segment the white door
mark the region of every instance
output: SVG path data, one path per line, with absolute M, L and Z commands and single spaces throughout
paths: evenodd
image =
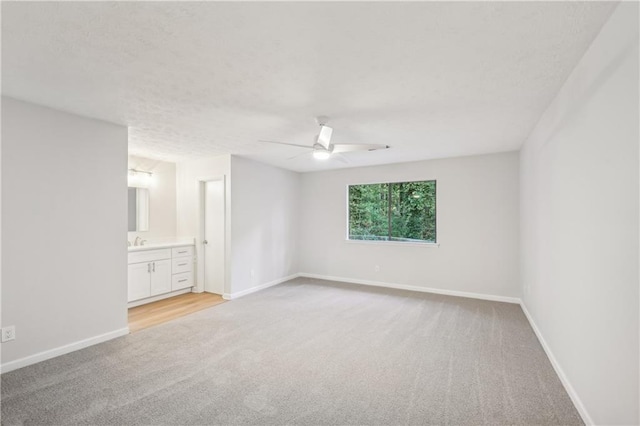
M 204 291 L 217 294 L 223 294 L 224 290 L 224 233 L 225 225 L 224 180 L 205 182 L 204 199 L 204 238 L 203 242 L 204 258 Z
M 169 259 L 152 262 L 151 283 L 151 296 L 170 292 L 172 289 L 171 260 Z
M 150 296 L 150 283 L 151 263 L 138 263 L 128 265 L 128 300 L 129 302 L 148 297 Z

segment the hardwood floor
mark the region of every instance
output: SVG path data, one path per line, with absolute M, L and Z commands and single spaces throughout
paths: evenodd
M 143 329 L 175 319 L 219 304 L 226 301 L 219 295 L 208 293 L 188 293 L 139 306 L 128 309 L 129 330 L 133 333 Z

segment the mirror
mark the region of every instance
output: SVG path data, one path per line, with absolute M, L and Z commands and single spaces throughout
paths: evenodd
M 149 231 L 149 190 L 146 188 L 142 188 L 128 187 L 128 232 L 134 232 Z

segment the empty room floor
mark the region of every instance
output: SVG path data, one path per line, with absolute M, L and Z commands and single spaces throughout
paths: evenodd
M 204 292 L 202 293 L 188 293 L 146 304 L 128 309 L 128 320 L 130 332 L 134 332 L 173 320 L 174 319 L 226 302 L 220 295 Z
M 299 278 L 209 309 L 114 340 L 2 375 L 2 424 L 416 424 L 583 424 L 519 306 L 519 305 Z

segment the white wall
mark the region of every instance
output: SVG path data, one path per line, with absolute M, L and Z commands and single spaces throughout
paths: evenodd
M 200 229 L 200 221 L 203 219 L 200 214 L 200 182 L 214 179 L 225 178 L 226 221 L 225 228 L 227 237 L 231 235 L 231 191 L 230 187 L 231 183 L 230 169 L 231 165 L 231 155 L 219 156 L 177 163 L 176 168 L 177 232 L 178 238 L 195 238 L 196 244 L 197 271 L 195 291 L 200 292 L 204 290 L 202 235 L 199 235 Z M 231 246 L 230 238 L 226 238 L 225 255 L 225 292 L 230 292 L 231 272 L 230 260 Z
M 573 391 L 576 403 L 587 420 L 600 424 L 638 424 L 639 333 L 638 252 L 639 215 L 638 130 L 638 3 L 621 3 L 571 75 L 521 150 L 522 276 L 524 302 L 534 322 Z
M 133 242 L 137 236 L 143 239 L 154 241 L 171 240 L 176 238 L 177 233 L 176 210 L 176 165 L 173 163 L 160 161 L 134 156 L 128 156 L 128 167 L 140 170 L 149 171 L 153 173 L 152 183 L 149 189 L 150 204 L 149 223 L 149 230 L 145 232 L 128 232 L 128 240 Z
M 231 156 L 231 170 L 233 181 L 231 188 L 231 213 L 233 218 L 231 238 L 232 258 L 231 293 L 237 293 L 284 278 L 298 272 L 297 241 L 299 210 L 299 174 L 243 158 Z
M 519 297 L 518 178 L 518 153 L 507 153 L 328 171 L 302 174 L 301 182 L 300 271 L 304 273 L 452 291 L 467 292 L 493 296 Z M 347 185 L 351 184 L 396 181 L 426 180 L 437 179 L 437 237 L 440 248 L 382 243 L 346 242 L 347 216 Z M 381 267 L 378 273 L 374 269 L 377 264 Z
M 3 97 L 2 102 L 2 261 L 2 326 L 16 325 L 17 340 L 1 344 L 3 369 L 10 362 L 110 332 L 126 332 L 127 322 L 127 173 L 127 128 L 65 113 Z

